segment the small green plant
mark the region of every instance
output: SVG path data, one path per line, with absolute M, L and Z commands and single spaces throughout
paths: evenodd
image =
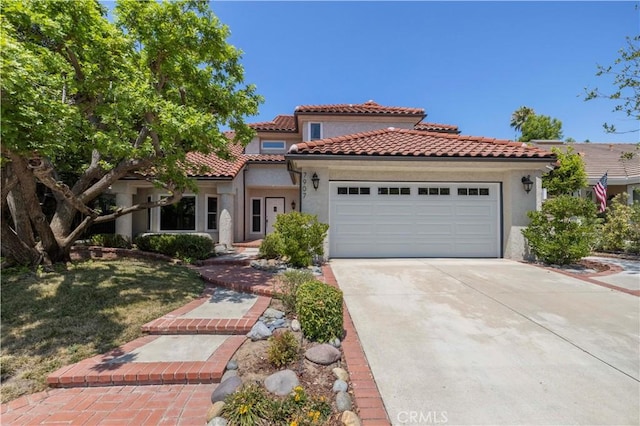
M 151 235 L 138 236 L 134 241 L 140 250 L 159 253 L 189 261 L 193 259 L 200 260 L 208 258 L 212 255 L 214 248 L 214 244 L 212 239 L 205 236 L 185 234 L 155 234 Z
M 269 345 L 267 354 L 269 362 L 276 367 L 279 368 L 287 365 L 294 361 L 298 356 L 299 352 L 299 345 L 294 334 L 288 330 L 287 331 L 274 335 L 269 338 Z
M 632 209 L 630 229 L 629 242 L 626 248 L 626 251 L 633 254 L 640 254 L 640 202 L 636 202 L 632 205 Z
M 244 384 L 238 391 L 228 395 L 225 399 L 225 404 L 222 413 L 230 426 L 253 426 L 262 423 L 263 419 L 268 418 L 271 407 L 270 399 L 265 390 L 258 384 Z
M 120 234 L 96 234 L 91 236 L 89 240 L 91 245 L 96 246 L 106 247 L 113 248 L 124 248 L 126 249 L 131 248 L 132 245 L 130 239 Z
M 307 426 L 326 424 L 332 412 L 332 408 L 330 403 L 324 396 L 318 397 L 309 396 L 302 386 L 297 386 L 288 396 L 282 399 L 277 399 L 273 401 L 269 415 L 269 424 Z
M 266 235 L 261 244 L 259 250 L 259 257 L 269 259 L 274 259 L 278 258 L 282 256 L 284 252 L 284 244 L 281 237 L 279 233 L 275 232 Z
M 527 240 L 533 254 L 540 260 L 545 263 L 562 265 L 576 262 L 590 253 L 596 239 L 596 206 L 593 201 L 582 198 L 578 198 L 567 195 L 563 195 L 546 201 L 542 206 L 541 211 L 531 211 L 527 213 L 531 220 L 530 225 L 521 232 Z
M 305 336 L 311 340 L 321 342 L 326 342 L 334 338 L 342 338 L 343 330 L 343 292 L 336 288 L 319 281 L 309 281 L 301 284 L 298 288 L 296 295 L 296 312 L 300 321 L 302 330 Z
M 323 247 L 324 240 L 330 225 L 318 222 L 317 216 L 294 211 L 289 213 L 278 215 L 275 223 L 274 228 L 282 239 L 283 245 L 283 254 L 288 257 L 290 263 L 296 267 L 305 267 L 311 265 L 313 260 L 314 256 L 322 256 L 324 252 Z
M 299 285 L 305 282 L 313 281 L 315 278 L 312 272 L 308 270 L 296 270 L 292 269 L 286 271 L 280 275 L 278 290 L 275 294 L 275 297 L 280 299 L 283 303 L 285 311 L 288 313 L 295 312 L 296 306 L 296 295 Z

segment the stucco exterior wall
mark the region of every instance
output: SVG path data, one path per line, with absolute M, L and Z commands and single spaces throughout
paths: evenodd
M 247 187 L 276 188 L 283 188 L 287 189 L 292 188 L 297 188 L 297 184 L 294 184 L 288 171 L 287 172 L 285 164 L 248 164 L 245 178 Z
M 382 129 L 391 127 L 411 129 L 415 123 L 414 122 L 398 121 L 388 120 L 390 121 L 375 121 L 371 122 L 353 121 L 330 121 L 313 121 L 305 122 L 303 126 L 303 141 L 309 140 L 309 122 L 322 122 L 322 138 L 330 138 L 345 135 Z
M 295 134 L 268 133 L 264 132 L 256 136 L 252 140 L 245 148 L 245 154 L 273 154 L 275 153 L 280 154 L 286 153 L 292 145 L 300 142 L 300 138 Z M 285 148 L 282 152 L 266 151 L 261 150 L 261 141 L 285 141 Z
M 426 182 L 493 182 L 502 184 L 502 245 L 504 257 L 514 259 L 522 259 L 525 254 L 525 243 L 520 230 L 528 224 L 526 212 L 540 208 L 542 194 L 539 176 L 541 163 L 536 164 L 500 162 L 491 163 L 469 162 L 435 162 L 428 164 L 424 162 L 360 161 L 335 162 L 328 166 L 328 161 L 309 160 L 298 162 L 303 178 L 302 202 L 301 211 L 308 213 L 316 214 L 321 222 L 330 223 L 329 210 L 329 181 L 340 180 L 369 181 Z M 528 195 L 524 190 L 520 179 L 529 174 L 534 182 L 534 189 Z M 320 179 L 318 190 L 313 189 L 310 179 L 315 172 Z M 304 191 L 304 179 L 306 175 L 308 182 Z M 328 240 L 324 247 L 328 251 Z

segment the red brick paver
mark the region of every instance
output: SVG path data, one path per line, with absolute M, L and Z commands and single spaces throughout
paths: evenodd
M 167 424 L 175 425 L 186 424 L 203 424 L 210 402 L 210 397 L 216 384 L 197 384 L 195 385 L 162 385 L 97 387 L 54 389 L 22 397 L 3 405 L 0 419 L 1 425 L 46 425 L 53 424 L 76 425 L 129 425 L 133 426 Z
M 215 265 L 209 265 L 198 268 L 202 278 L 209 283 L 238 291 L 243 291 L 265 296 L 273 296 L 274 292 L 274 287 L 276 280 L 273 274 L 253 268 L 250 266 L 240 266 L 232 264 L 217 264 Z

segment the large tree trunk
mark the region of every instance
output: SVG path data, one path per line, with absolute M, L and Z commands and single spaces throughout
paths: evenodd
M 11 224 L 8 218 L 9 214 L 8 205 L 3 203 L 0 228 L 1 232 L 0 237 L 1 248 L 3 256 L 7 257 L 10 263 L 14 263 L 31 266 L 36 265 L 42 260 L 42 256 L 33 246 L 29 246 L 19 238 L 15 231 L 11 228 Z

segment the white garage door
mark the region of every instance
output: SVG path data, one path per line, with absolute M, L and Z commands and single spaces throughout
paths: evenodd
M 330 227 L 329 236 L 331 257 L 500 257 L 500 185 L 496 183 L 419 183 L 332 181 L 330 185 Z

